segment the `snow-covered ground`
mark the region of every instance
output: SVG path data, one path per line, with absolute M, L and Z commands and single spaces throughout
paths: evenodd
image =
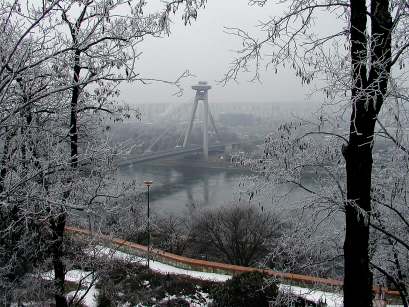
M 286 293 L 290 293 L 301 297 L 313 302 L 325 302 L 328 307 L 343 307 L 343 299 L 342 294 L 322 291 L 284 284 L 279 284 L 279 291 Z M 156 261 L 151 260 L 149 265 L 151 270 L 164 274 L 169 274 L 184 275 L 199 279 L 220 282 L 224 282 L 232 277 L 229 275 L 195 271 L 182 269 Z M 89 307 L 97 307 L 97 301 L 98 291 L 95 287 L 92 273 L 79 270 L 67 271 L 66 280 L 78 283 L 81 281 L 84 286 L 92 286 L 81 303 Z M 109 248 L 101 246 L 95 248 L 86 252 L 95 256 L 108 257 L 112 259 L 116 259 L 139 263 L 146 266 L 146 259 L 129 254 Z M 43 278 L 50 279 L 54 277 L 53 271 L 41 274 Z M 190 300 L 191 306 L 206 306 Z M 82 297 L 86 290 L 80 290 L 77 294 L 78 298 Z M 208 301 L 208 293 L 201 293 L 202 297 Z M 67 297 L 70 298 L 74 295 L 75 291 L 68 293 Z M 403 305 L 387 305 L 390 307 L 400 307 Z M 170 296 L 165 299 L 169 300 L 175 297 Z M 185 299 L 189 301 L 189 298 L 183 298 Z
M 283 284 L 279 284 L 280 291 L 291 293 L 304 298 L 310 301 L 317 302 L 321 301 L 326 302 L 328 307 L 343 307 L 343 298 L 341 294 L 327 292 Z M 199 279 L 220 282 L 224 282 L 233 276 L 228 275 L 196 271 L 182 269 L 156 261 L 151 260 L 149 266 L 151 270 L 164 274 L 168 274 L 184 275 Z M 101 246 L 97 246 L 93 251 L 93 255 L 108 256 L 117 259 L 141 263 L 141 264 L 146 265 L 146 259 L 128 254 L 126 253 Z
M 81 282 L 84 286 L 88 285 L 93 282 L 93 276 L 92 272 L 90 272 L 79 270 L 71 270 L 67 272 L 65 276 L 65 280 L 68 281 L 77 283 Z M 45 280 L 53 280 L 54 278 L 54 271 L 49 271 L 41 274 L 40 273 L 40 277 Z
M 184 296 L 178 297 L 189 303 L 190 307 L 204 307 L 209 305 L 212 301 L 213 300 L 209 298 L 209 294 L 201 291 L 197 291 L 195 295 L 191 296 Z M 165 303 L 177 298 L 177 296 L 173 295 L 171 295 L 161 300 L 161 303 Z
M 309 289 L 301 287 L 284 284 L 279 284 L 279 290 L 283 292 L 290 293 L 301 297 L 313 302 L 325 302 L 328 307 L 343 307 L 343 298 L 342 294 Z M 168 274 L 184 275 L 199 279 L 220 282 L 224 282 L 232 277 L 231 276 L 222 274 L 204 272 L 182 269 L 159 262 L 151 260 L 149 266 L 151 270 L 164 274 L 170 273 Z M 118 259 L 136 262 L 146 265 L 146 259 L 101 246 L 97 246 L 95 251 L 101 255 L 107 256 L 108 255 L 116 259 Z M 387 307 L 402 307 L 402 305 L 387 305 Z
M 95 288 L 95 284 L 88 289 L 80 290 L 76 293 L 76 291 L 69 292 L 67 295 L 67 299 L 69 300 L 75 295 L 78 300 L 84 296 L 84 297 L 81 301 L 82 304 L 88 307 L 97 307 L 97 300 L 99 293 L 98 294 L 98 289 Z
M 279 291 L 286 293 L 290 293 L 298 296 L 313 302 L 322 302 L 326 303 L 328 307 L 343 307 L 343 297 L 341 294 L 321 291 L 295 286 L 292 286 L 284 284 L 279 284 Z
M 150 260 L 149 264 L 149 268 L 154 271 L 163 274 L 187 275 L 193 278 L 211 281 L 220 282 L 224 282 L 232 277 L 231 276 L 222 274 L 213 273 L 196 271 L 188 270 L 179 268 L 153 260 Z M 145 258 L 139 257 L 105 247 L 101 246 L 97 246 L 92 252 L 93 255 L 96 255 L 112 257 L 112 259 L 116 259 L 139 263 L 143 265 L 147 265 L 147 262 Z M 88 253 L 91 251 L 87 251 Z

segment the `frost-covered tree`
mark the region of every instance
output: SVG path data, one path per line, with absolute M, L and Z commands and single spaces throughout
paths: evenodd
M 1 260 L 0 271 L 0 288 L 3 301 L 7 305 L 12 298 L 12 290 L 18 288 L 22 276 L 50 257 L 55 274 L 54 293 L 56 306 L 67 306 L 64 294 L 64 229 L 73 212 L 78 212 L 81 217 L 98 210 L 105 205 L 116 203 L 109 200 L 121 196 L 121 190 L 116 191 L 113 187 L 115 166 L 114 159 L 119 152 L 111 147 L 104 133 L 105 124 L 108 119 L 114 120 L 131 116 L 131 109 L 117 103 L 118 86 L 121 81 L 138 81 L 143 83 L 149 79 L 139 75 L 134 66 L 140 55 L 136 47 L 146 36 L 157 36 L 169 33 L 169 15 L 181 6 L 185 6 L 184 21 L 195 17 L 198 3 L 190 1 L 176 1 L 165 4 L 161 11 L 153 13 L 144 13 L 145 1 L 105 0 L 68 0 L 34 1 L 4 0 L 0 2 L 0 122 L 0 209 L 1 219 L 0 240 Z M 170 83 L 178 86 L 178 81 Z
M 344 162 L 332 161 L 334 148 L 326 146 L 317 156 L 314 145 L 312 157 L 329 179 L 334 179 L 334 194 L 329 194 L 323 190 L 317 191 L 328 204 L 335 204 L 345 212 L 344 271 L 344 306 L 372 306 L 372 292 L 373 278 L 370 262 L 372 252 L 370 230 L 377 220 L 374 211 L 376 181 L 372 180 L 378 171 L 373 166 L 373 150 L 378 127 L 401 151 L 402 160 L 407 159 L 406 146 L 394 137 L 394 131 L 405 122 L 405 117 L 399 117 L 388 126 L 383 123 L 385 113 L 399 114 L 407 101 L 407 71 L 405 66 L 408 56 L 409 43 L 407 33 L 409 7 L 406 0 L 309 1 L 290 0 L 277 2 L 277 6 L 283 10 L 282 15 L 260 22 L 261 38 L 255 37 L 244 30 L 229 27 L 227 31 L 241 39 L 244 44 L 225 76 L 225 81 L 236 79 L 241 71 L 250 69 L 250 65 L 255 64 L 255 79 L 260 77 L 259 72 L 264 55 L 268 55 L 268 66 L 277 72 L 285 65 L 292 67 L 303 83 L 309 84 L 315 79 L 320 79 L 319 88 L 327 98 L 323 105 L 330 105 L 329 112 L 336 115 L 331 127 L 322 123 L 328 124 L 328 116 L 322 115 L 314 132 L 336 136 L 338 156 L 341 143 Z M 307 166 L 303 160 L 299 166 L 294 160 L 303 150 L 309 150 L 310 143 L 297 134 L 288 144 L 287 153 L 276 156 L 275 139 L 267 140 L 266 160 L 272 167 L 269 177 L 276 177 L 277 173 L 300 185 L 299 181 L 288 177 L 300 178 L 300 170 Z M 345 176 L 339 178 L 327 169 L 332 162 L 345 166 Z M 249 1 L 254 5 L 267 6 L 270 1 Z M 277 172 L 274 168 L 275 162 L 286 169 L 285 173 Z M 333 31 L 324 25 L 329 20 L 333 20 Z M 393 244 L 402 245 L 397 237 L 391 237 Z M 389 153 L 384 153 L 384 159 L 392 159 Z M 382 233 L 382 228 L 377 224 L 376 230 Z M 349 119 L 344 116 L 346 110 L 350 115 Z

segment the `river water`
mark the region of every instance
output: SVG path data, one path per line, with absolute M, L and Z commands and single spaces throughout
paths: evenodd
M 165 214 L 184 215 L 189 213 L 189 210 L 203 208 L 211 208 L 225 206 L 240 201 L 248 201 L 249 195 L 244 192 L 243 183 L 247 182 L 246 177 L 255 175 L 247 170 L 225 167 L 198 167 L 182 160 L 166 164 L 156 163 L 146 163 L 130 165 L 122 168 L 120 172 L 124 179 L 133 180 L 140 186 L 140 191 L 147 191 L 143 184 L 143 180 L 153 180 L 150 196 L 152 212 L 161 215 Z M 287 194 L 287 197 L 281 201 L 288 208 L 288 203 L 294 203 L 301 200 L 305 194 L 301 191 L 287 186 L 282 186 L 279 191 L 264 191 L 264 193 L 256 195 L 251 201 L 266 209 L 278 204 L 272 201 L 272 194 L 276 196 L 278 195 Z
M 141 183 L 141 192 L 145 189 L 143 186 L 143 180 L 153 180 L 150 196 L 151 209 L 157 213 L 166 214 L 181 214 L 185 213 L 193 207 L 202 208 L 218 207 L 235 201 L 239 198 L 238 187 L 241 180 L 251 173 L 245 170 L 216 167 L 208 167 L 187 165 L 182 161 L 164 165 L 152 163 L 131 165 L 121 168 L 120 174 L 124 177 Z

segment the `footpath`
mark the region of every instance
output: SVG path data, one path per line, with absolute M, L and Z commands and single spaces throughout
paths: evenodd
M 175 274 L 188 275 L 195 278 L 208 279 L 204 276 L 212 276 L 214 281 L 225 281 L 231 276 L 245 272 L 259 271 L 278 280 L 278 281 L 296 289 L 299 288 L 306 289 L 311 292 L 318 292 L 311 289 L 321 289 L 327 291 L 326 293 L 342 292 L 342 280 L 324 278 L 312 276 L 283 272 L 279 272 L 268 269 L 264 269 L 240 266 L 223 263 L 190 258 L 166 252 L 162 250 L 151 248 L 149 252 L 149 258 L 165 266 L 172 267 Z M 94 237 L 102 242 L 106 246 L 129 255 L 142 257 L 146 259 L 148 255 L 148 248 L 147 246 L 104 235 L 99 234 Z M 374 287 L 375 296 L 383 301 L 384 298 L 396 298 L 400 296 L 398 291 L 378 287 Z M 67 225 L 66 230 L 70 234 L 89 238 L 94 236 L 89 230 L 68 226 Z

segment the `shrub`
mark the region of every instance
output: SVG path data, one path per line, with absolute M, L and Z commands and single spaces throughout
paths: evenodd
M 276 297 L 278 292 L 278 288 L 276 284 L 266 283 L 266 276 L 259 272 L 248 272 L 233 277 L 232 279 L 221 285 L 216 286 L 211 292 L 211 296 L 214 301 L 214 307 L 268 307 L 270 301 Z
M 189 246 L 190 233 L 191 229 L 190 225 L 187 219 L 183 217 L 175 216 L 171 215 L 171 216 L 159 218 L 156 223 L 155 231 L 158 247 L 166 251 L 180 255 L 182 255 Z
M 160 303 L 159 307 L 187 307 L 192 306 L 187 301 L 181 298 L 174 298 L 176 299 L 172 299 L 165 302 Z
M 205 250 L 207 255 L 210 254 L 210 258 L 219 261 L 221 260 L 233 264 L 245 266 L 250 266 L 268 254 L 268 249 L 271 242 L 280 237 L 283 230 L 284 224 L 280 222 L 279 217 L 269 212 L 264 212 L 259 207 L 243 204 L 236 205 L 202 211 L 193 221 L 192 240 L 197 246 L 196 250 Z
M 141 265 L 134 263 L 128 263 L 117 260 L 113 261 L 99 272 L 99 281 L 97 285 L 100 294 L 98 298 L 98 307 L 113 306 L 117 306 L 127 302 L 133 306 L 140 304 L 148 306 L 153 306 L 164 300 L 160 306 L 185 306 L 183 302 L 182 298 L 187 297 L 200 301 L 200 295 L 197 294 L 201 291 L 206 292 L 215 285 L 213 282 L 192 279 L 187 276 L 181 276 L 169 274 L 165 275 L 154 272 Z

